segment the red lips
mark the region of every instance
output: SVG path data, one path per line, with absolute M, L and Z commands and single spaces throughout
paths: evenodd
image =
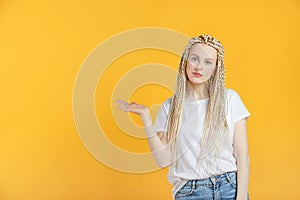
M 197 76 L 201 76 L 203 75 L 197 72 L 193 72 L 194 75 Z

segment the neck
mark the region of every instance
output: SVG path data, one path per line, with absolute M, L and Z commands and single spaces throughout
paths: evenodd
M 187 81 L 187 85 L 188 91 L 187 89 L 186 99 L 193 100 L 199 100 L 204 99 L 209 97 L 209 91 L 207 87 L 206 83 L 200 84 L 194 84 Z

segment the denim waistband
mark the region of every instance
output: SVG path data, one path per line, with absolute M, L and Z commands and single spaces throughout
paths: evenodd
M 210 176 L 210 177 L 203 179 L 199 179 L 189 180 L 186 185 L 206 185 L 215 184 L 219 182 L 225 181 L 227 178 L 227 181 L 231 177 L 235 175 L 236 175 L 237 172 L 235 171 L 228 171 L 230 172 L 226 172 L 222 174 Z

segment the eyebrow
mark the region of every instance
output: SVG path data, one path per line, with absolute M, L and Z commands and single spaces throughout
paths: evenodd
M 205 58 L 205 60 L 216 60 L 213 58 Z M 191 55 L 195 55 L 195 56 L 199 57 L 197 54 L 193 53 L 191 53 Z

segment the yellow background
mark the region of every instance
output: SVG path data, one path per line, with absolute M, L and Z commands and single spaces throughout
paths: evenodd
M 190 36 L 208 33 L 220 40 L 225 48 L 226 81 L 227 87 L 238 91 L 251 114 L 248 122 L 249 150 L 251 161 L 251 170 L 249 190 L 251 199 L 255 200 L 300 199 L 299 148 L 300 77 L 299 40 L 300 1 L 296 0 L 276 1 L 158 1 L 78 1 L 27 1 L 1 0 L 0 5 L 0 50 L 1 56 L 0 87 L 1 91 L 0 200 L 59 200 L 70 199 L 74 200 L 89 199 L 171 199 L 170 186 L 166 177 L 167 169 L 144 174 L 129 174 L 111 169 L 97 161 L 85 148 L 80 140 L 74 124 L 72 112 L 72 93 L 74 81 L 83 61 L 96 46 L 106 39 L 120 32 L 136 28 L 149 27 L 160 27 L 175 30 Z M 178 57 L 157 51 L 146 50 L 136 52 L 120 58 L 113 65 L 119 64 L 120 68 L 112 67 L 98 84 L 108 92 L 114 82 L 109 82 L 109 74 L 124 73 L 137 64 L 152 62 L 165 63 L 177 69 L 179 61 Z M 146 141 L 123 138 L 122 133 L 116 129 L 113 120 L 109 118 L 105 123 L 108 135 L 113 142 L 122 148 L 132 151 L 149 151 Z M 134 93 L 132 99 L 147 104 L 160 103 L 170 95 L 170 91 L 152 85 L 141 88 Z M 98 116 L 111 113 L 101 102 L 101 94 L 96 92 L 96 107 Z

